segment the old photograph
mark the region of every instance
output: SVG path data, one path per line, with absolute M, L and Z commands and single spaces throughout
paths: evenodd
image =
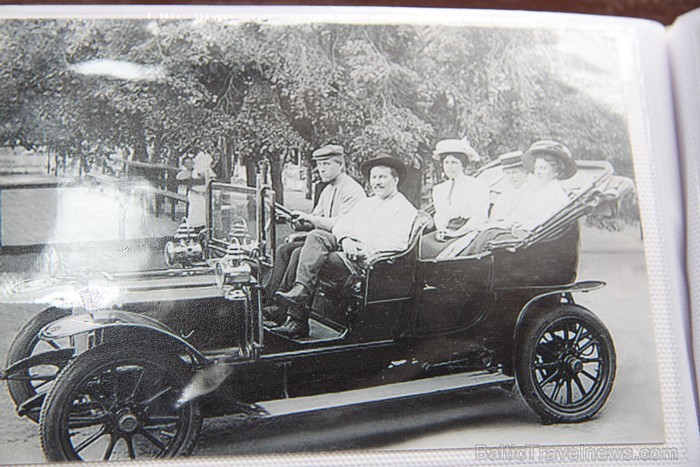
M 0 464 L 340 451 L 473 450 L 514 446 L 658 444 L 666 439 L 643 225 L 630 124 L 625 61 L 630 39 L 622 28 L 572 28 L 549 22 L 447 21 L 420 21 L 416 16 L 393 22 L 329 15 L 263 16 L 230 14 L 213 16 L 28 18 L 0 19 L 0 373 L 8 390 L 0 393 Z

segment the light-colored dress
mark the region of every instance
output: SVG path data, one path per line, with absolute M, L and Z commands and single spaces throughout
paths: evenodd
M 528 183 L 524 183 L 521 187 L 503 192 L 497 196 L 490 212 L 489 222 L 494 223 L 492 222 L 506 221 L 515 215 L 523 198 L 530 197 L 533 192 Z
M 537 191 L 531 190 L 524 196 L 514 211 L 512 216 L 507 219 L 510 226 L 519 229 L 530 231 L 547 220 L 564 206 L 569 200 L 566 192 L 558 180 L 552 180 Z
M 467 219 L 467 225 L 474 227 L 487 222 L 490 201 L 488 184 L 473 177 L 462 174 L 455 179 L 446 181 L 434 186 L 432 192 L 432 197 L 435 210 L 434 219 L 437 230 L 447 230 L 448 223 L 452 219 L 460 218 Z
M 490 241 L 515 240 L 516 236 L 511 231 L 516 230 L 531 231 L 546 221 L 567 204 L 569 199 L 559 180 L 552 180 L 537 191 L 531 190 L 522 197 L 515 207 L 511 217 L 489 225 L 479 233 L 473 232 L 455 241 L 437 255 L 437 259 L 444 259 L 461 255 L 466 256 L 475 255 L 483 252 Z
M 460 219 L 467 220 L 464 224 L 465 230 L 477 228 L 487 222 L 490 203 L 490 190 L 487 184 L 473 177 L 462 174 L 455 179 L 443 182 L 433 187 L 432 196 L 435 212 L 433 217 L 436 227 L 436 231 L 422 237 L 421 242 L 420 253 L 422 258 L 430 258 L 434 257 L 458 239 L 451 238 L 446 241 L 439 241 L 436 234 L 440 231 L 456 231 L 462 227 L 458 223 L 450 229 L 449 222 L 453 219 Z

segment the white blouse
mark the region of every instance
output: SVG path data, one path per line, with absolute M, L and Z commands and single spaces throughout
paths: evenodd
M 475 227 L 487 221 L 490 202 L 490 189 L 486 183 L 473 177 L 462 174 L 454 180 L 454 188 L 452 179 L 433 186 L 432 197 L 435 210 L 434 220 L 437 230 L 446 230 L 448 222 L 452 219 L 460 217 L 468 219 L 467 225 Z M 450 194 L 451 187 L 453 192 Z

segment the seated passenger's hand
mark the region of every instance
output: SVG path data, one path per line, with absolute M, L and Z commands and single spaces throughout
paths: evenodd
M 295 210 L 291 212 L 293 220 L 309 221 L 309 217 L 311 215 L 302 211 Z
M 292 226 L 295 230 L 302 231 L 308 231 L 313 230 L 314 226 L 313 217 L 315 217 L 310 214 L 300 211 L 292 211 Z
M 446 231 L 440 230 L 436 232 L 435 239 L 439 242 L 443 242 L 447 240 Z
M 363 244 L 355 240 L 346 237 L 343 241 L 341 246 L 347 257 L 352 261 L 357 261 L 362 259 L 367 256 L 367 251 Z

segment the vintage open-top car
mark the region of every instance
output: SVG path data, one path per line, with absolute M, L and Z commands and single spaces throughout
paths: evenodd
M 250 188 L 212 182 L 207 189 L 207 221 L 204 230 L 184 227 L 166 248 L 168 269 L 128 273 L 73 276 L 59 283 L 83 302 L 48 308 L 35 317 L 19 332 L 8 356 L 8 366 L 2 373 L 20 413 L 40 423 L 42 449 L 49 461 L 187 456 L 194 449 L 203 417 L 224 414 L 261 418 L 352 404 L 488 386 L 518 387 L 530 407 L 547 423 L 584 421 L 599 413 L 610 394 L 616 370 L 615 350 L 608 330 L 592 312 L 575 302 L 575 295 L 605 286 L 601 281 L 577 281 L 580 232 L 579 220 L 612 194 L 605 192 L 613 171 L 606 162 L 579 162 L 577 175 L 563 182 L 571 202 L 523 239 L 490 245 L 489 251 L 470 257 L 422 258 L 419 239 L 430 226 L 430 216 L 423 213 L 415 221 L 407 250 L 374 257 L 340 282 L 329 269 L 322 272 L 310 309 L 310 336 L 293 340 L 277 333 L 263 318 L 263 279 L 273 266 L 278 212 L 268 185 Z M 492 164 L 480 174 L 496 194 L 503 184 L 501 167 Z

